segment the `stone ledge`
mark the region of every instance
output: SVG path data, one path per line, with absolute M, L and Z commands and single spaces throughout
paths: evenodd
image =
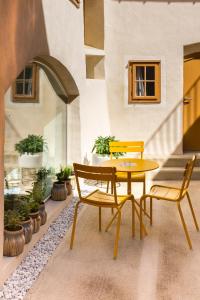
M 10 275 L 17 267 L 26 256 L 27 254 L 41 238 L 45 233 L 50 225 L 59 215 L 62 210 L 66 207 L 67 207 L 73 196 L 69 195 L 65 201 L 56 201 L 48 200 L 46 203 L 47 219 L 47 223 L 41 227 L 39 232 L 33 235 L 31 242 L 25 246 L 24 250 L 22 254 L 16 257 L 3 257 L 1 263 L 0 285 L 1 286 Z

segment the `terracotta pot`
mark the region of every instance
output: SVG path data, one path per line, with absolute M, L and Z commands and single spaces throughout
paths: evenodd
M 41 222 L 41 218 L 39 214 L 39 211 L 32 213 L 29 214 L 30 218 L 31 216 L 33 227 L 33 234 L 38 232 L 40 228 Z
M 59 183 L 61 182 L 54 182 L 51 195 L 52 199 L 53 200 L 58 201 L 62 201 L 66 199 L 67 195 L 67 191 L 65 182 Z
M 71 179 L 69 179 L 65 181 L 65 183 L 67 191 L 67 195 L 71 195 L 72 193 L 72 188 Z
M 24 235 L 23 228 L 20 224 L 18 230 L 14 231 L 8 230 L 8 229 L 7 225 L 4 230 L 4 237 L 3 254 L 4 256 L 8 256 L 10 257 L 17 256 L 23 252 L 24 247 L 25 243 L 25 239 Z
M 47 217 L 47 213 L 45 209 L 45 203 L 42 203 L 39 208 L 39 214 L 41 218 L 41 225 L 44 225 L 46 223 Z
M 33 232 L 33 222 L 31 218 L 29 218 L 29 219 L 25 221 L 21 221 L 21 225 L 22 225 L 25 238 L 25 244 L 29 243 L 31 241 Z

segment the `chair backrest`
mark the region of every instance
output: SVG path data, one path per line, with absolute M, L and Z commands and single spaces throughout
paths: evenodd
M 116 204 L 118 204 L 117 200 L 116 185 L 116 168 L 114 167 L 109 167 L 91 166 L 74 163 L 73 166 L 74 166 L 74 170 L 77 186 L 79 196 L 80 200 L 82 198 L 84 198 L 81 193 L 79 178 L 90 180 L 99 181 L 111 182 L 111 183 L 113 186 L 113 193 Z
M 193 155 L 192 159 L 186 163 L 183 179 L 180 195 L 181 198 L 185 195 L 188 189 L 192 175 L 194 167 L 196 160 L 196 155 Z
M 144 146 L 144 142 L 142 141 L 112 141 L 114 142 L 110 142 L 109 145 L 110 154 L 111 160 L 113 157 L 113 153 L 120 152 L 125 152 L 123 153 L 131 152 L 140 153 L 141 159 L 143 158 Z

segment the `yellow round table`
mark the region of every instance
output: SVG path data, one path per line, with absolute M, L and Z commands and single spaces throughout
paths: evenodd
M 131 173 L 134 172 L 145 172 L 157 169 L 159 167 L 158 163 L 152 160 L 146 159 L 126 158 L 119 158 L 121 159 L 117 159 L 107 160 L 101 163 L 101 166 L 110 167 L 115 167 L 117 172 L 127 172 L 127 179 L 128 189 L 128 193 L 131 194 Z

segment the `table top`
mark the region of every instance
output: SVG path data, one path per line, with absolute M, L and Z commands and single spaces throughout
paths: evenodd
M 145 159 L 127 158 L 121 158 L 117 159 L 107 160 L 101 163 L 101 166 L 110 167 L 116 167 L 117 171 L 120 172 L 144 172 L 154 170 L 158 168 L 159 168 L 159 164 L 153 160 Z

